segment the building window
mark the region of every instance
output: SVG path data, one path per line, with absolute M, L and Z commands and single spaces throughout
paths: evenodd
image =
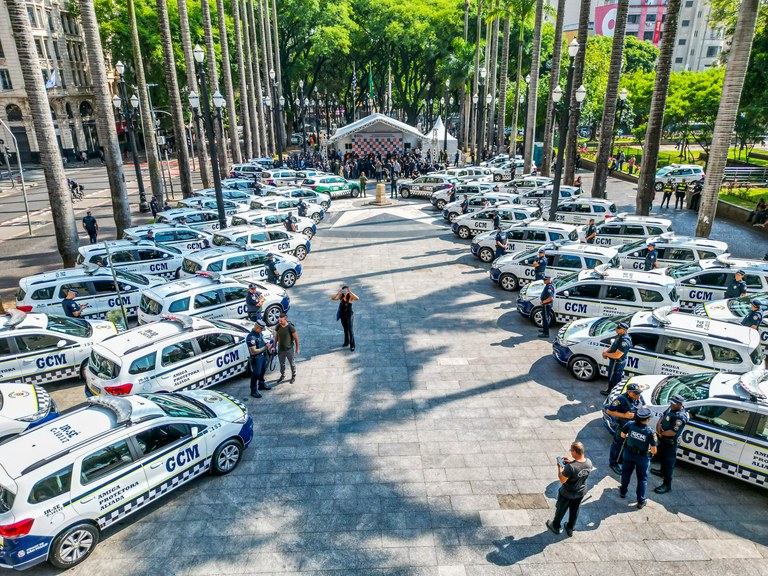
M 683 62 L 683 57 L 676 57 L 675 59 L 675 63 L 678 64 L 682 64 Z
M 639 24 L 639 14 L 632 14 L 628 16 L 628 23 L 631 24 Z
M 690 20 L 682 20 L 681 25 L 681 27 L 689 27 L 690 25 Z
M 5 58 L 4 52 L 1 41 L 0 43 L 0 58 Z
M 71 119 L 73 118 L 73 114 L 72 110 L 71 105 L 68 101 L 65 105 L 65 109 L 67 117 L 67 118 Z
M 21 121 L 23 118 L 21 108 L 17 105 L 13 104 L 9 104 L 6 108 L 6 114 L 9 121 Z M 2 72 L 0 71 L 0 77 Z
M 42 75 L 45 84 L 48 81 L 49 77 L 49 75 L 48 70 L 44 69 L 41 69 Z
M 720 51 L 720 47 L 716 46 L 710 46 L 707 48 L 706 57 L 709 58 L 713 58 L 717 57 Z
M 33 28 L 37 28 L 37 26 L 34 8 L 28 5 L 27 9 L 28 15 L 30 22 L 31 27 Z
M 678 40 L 678 44 L 679 46 L 683 46 L 686 45 L 686 39 L 683 38 Z
M 693 7 L 694 2 L 692 1 L 694 0 L 686 0 L 685 3 L 685 7 L 688 8 Z
M 701 18 L 703 13 L 702 10 L 699 10 L 696 17 Z
M 652 31 L 645 31 L 643 34 L 643 40 L 646 41 L 652 41 L 654 36 L 654 32 Z
M 9 72 L 7 69 L 0 69 L 0 88 L 4 90 L 12 90 L 13 88 Z
M 656 19 L 656 15 L 654 14 L 647 14 L 646 17 L 646 23 L 655 23 Z
M 59 50 L 58 42 L 54 41 L 52 43 L 55 55 L 57 60 L 60 60 L 61 58 Z
M 39 38 L 35 38 L 34 41 L 38 57 L 42 59 L 45 58 L 45 53 L 42 44 L 41 40 Z
M 698 30 L 694 30 L 694 38 L 697 38 L 698 36 Z
M 79 61 L 84 62 L 85 60 L 83 53 L 82 44 L 83 43 L 78 43 L 77 46 L 78 53 L 79 57 Z
M 68 15 L 67 14 L 62 12 L 60 15 L 61 25 L 62 23 L 62 29 L 63 29 L 65 33 L 69 33 L 68 19 Z
M 46 13 L 47 15 L 48 27 L 51 32 L 55 31 L 54 30 L 54 25 L 53 20 L 52 13 L 49 9 Z

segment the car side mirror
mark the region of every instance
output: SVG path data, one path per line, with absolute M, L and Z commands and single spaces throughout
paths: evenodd
M 639 257 L 640 254 L 637 252 L 635 252 L 630 255 L 633 257 Z
M 58 339 L 57 346 L 58 348 L 62 348 L 66 346 L 67 345 L 67 341 L 64 339 L 60 339 L 59 341 Z
M 691 285 L 696 285 L 697 283 L 698 282 L 694 279 L 689 279 L 687 283 Z
M 197 426 L 193 426 L 191 429 L 191 434 L 193 438 L 197 437 L 199 433 L 199 429 Z
M 570 294 L 568 290 L 567 290 L 562 293 L 564 295 L 562 296 L 569 297 L 570 295 Z

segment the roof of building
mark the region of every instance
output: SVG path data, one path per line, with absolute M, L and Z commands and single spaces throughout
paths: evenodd
M 416 128 L 395 119 L 379 113 L 375 113 L 337 129 L 335 133 L 328 140 L 328 142 L 334 142 L 344 137 L 353 135 L 359 132 L 373 124 L 380 123 L 394 130 L 404 132 L 421 140 L 425 138 Z

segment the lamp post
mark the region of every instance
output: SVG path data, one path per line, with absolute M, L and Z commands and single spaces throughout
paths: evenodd
M 139 206 L 140 212 L 145 213 L 149 211 L 140 165 L 137 152 L 132 116 L 126 91 L 124 76 L 125 66 L 122 61 L 118 61 L 116 65 L 116 71 L 118 72 L 121 97 L 116 95 L 113 98 L 113 106 L 124 115 L 127 127 L 129 143 L 131 147 L 132 159 L 135 169 L 139 194 Z M 129 101 L 135 110 L 138 106 L 139 101 L 137 96 L 133 95 Z M 124 102 L 125 108 L 121 111 L 121 106 Z
M 320 137 L 320 120 L 319 115 L 320 103 L 320 99 L 317 85 L 315 85 L 314 90 L 315 96 L 314 94 L 313 104 L 315 111 L 315 120 L 316 136 L 316 140 L 315 144 L 319 146 L 321 138 Z
M 615 154 L 614 153 L 614 149 L 616 132 L 621 129 L 619 127 L 622 118 L 622 114 L 625 107 L 627 98 L 628 98 L 629 94 L 626 88 L 622 88 L 619 94 L 619 100 L 617 108 L 616 128 L 617 128 L 612 136 L 611 151 L 611 155 Z
M 446 163 L 448 165 L 447 145 L 448 123 L 448 104 L 449 102 L 452 106 L 453 100 L 449 95 L 450 83 L 450 79 L 446 79 L 445 84 L 446 90 L 446 94 L 445 98 L 446 102 L 446 111 L 444 117 L 444 143 L 443 150 Z
M 475 131 L 475 136 L 480 149 L 480 159 L 482 160 L 484 149 L 484 145 L 483 138 L 484 140 L 485 108 L 483 104 L 485 98 L 483 95 L 479 108 L 479 117 Z M 484 65 L 479 72 L 480 77 L 479 81 L 482 92 L 485 92 L 485 79 L 487 75 L 487 70 Z M 475 147 L 477 151 L 477 144 Z
M 473 107 L 473 113 L 472 117 L 474 118 L 476 125 L 477 121 L 477 105 L 479 98 L 477 91 L 472 97 Z M 476 126 L 472 126 L 472 147 L 473 153 L 476 157 L 477 148 L 476 150 Z
M 426 87 L 427 92 L 426 99 L 427 104 L 426 107 L 426 129 L 429 129 L 431 126 L 431 111 L 432 101 L 430 95 L 431 84 L 427 82 Z
M 523 136 L 522 149 L 524 155 L 526 148 L 526 142 L 528 137 L 527 120 L 527 114 L 529 103 L 529 86 L 531 78 L 529 73 L 523 78 L 526 85 L 524 92 L 521 95 L 522 116 L 523 122 Z
M 278 157 L 279 165 L 281 168 L 283 164 L 282 147 L 282 131 L 280 117 L 285 101 L 284 97 L 281 95 L 278 100 L 274 102 L 274 119 L 276 126 L 277 139 Z M 273 94 L 277 94 L 276 74 L 274 69 L 270 69 L 269 74 L 273 87 Z
M 201 92 L 200 97 L 194 91 L 190 90 L 188 98 L 193 114 L 198 115 L 198 110 L 201 110 L 200 116 L 204 122 L 208 138 L 210 159 L 214 182 L 215 195 L 217 203 L 217 209 L 220 229 L 225 229 L 227 225 L 222 192 L 221 177 L 219 170 L 212 113 L 209 99 L 206 73 L 204 63 L 206 52 L 197 44 L 194 49 L 193 54 L 197 67 Z M 217 109 L 217 118 L 221 119 L 220 112 L 225 100 L 217 90 L 214 95 L 213 102 Z
M 550 207 L 549 220 L 554 222 L 558 204 L 562 175 L 564 153 L 568 136 L 568 126 L 570 111 L 571 94 L 573 87 L 574 64 L 575 58 L 580 48 L 578 41 L 574 38 L 568 47 L 568 51 L 570 59 L 567 75 L 566 93 L 565 91 L 566 101 L 562 107 L 559 125 L 560 131 L 558 142 L 554 180 L 553 185 L 552 202 Z M 556 108 L 563 96 L 563 93 L 559 86 L 552 92 L 552 98 Z M 582 102 L 586 95 L 586 90 L 582 84 L 576 91 L 575 98 L 578 104 Z

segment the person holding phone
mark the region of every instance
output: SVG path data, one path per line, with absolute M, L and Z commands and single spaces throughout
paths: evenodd
M 341 321 L 344 332 L 344 342 L 343 347 L 349 346 L 351 351 L 355 351 L 355 345 L 353 321 L 353 313 L 352 303 L 359 300 L 359 297 L 352 292 L 346 284 L 338 292 L 331 297 L 332 300 L 339 301 L 339 307 L 337 313 L 337 320 Z
M 558 477 L 561 483 L 558 493 L 554 519 L 546 521 L 546 526 L 555 534 L 561 534 L 561 524 L 568 511 L 568 522 L 565 527 L 568 537 L 572 536 L 577 518 L 580 505 L 586 493 L 586 482 L 593 469 L 592 462 L 585 455 L 585 448 L 581 442 L 576 441 L 571 444 L 570 449 L 571 458 L 557 457 L 557 463 Z

